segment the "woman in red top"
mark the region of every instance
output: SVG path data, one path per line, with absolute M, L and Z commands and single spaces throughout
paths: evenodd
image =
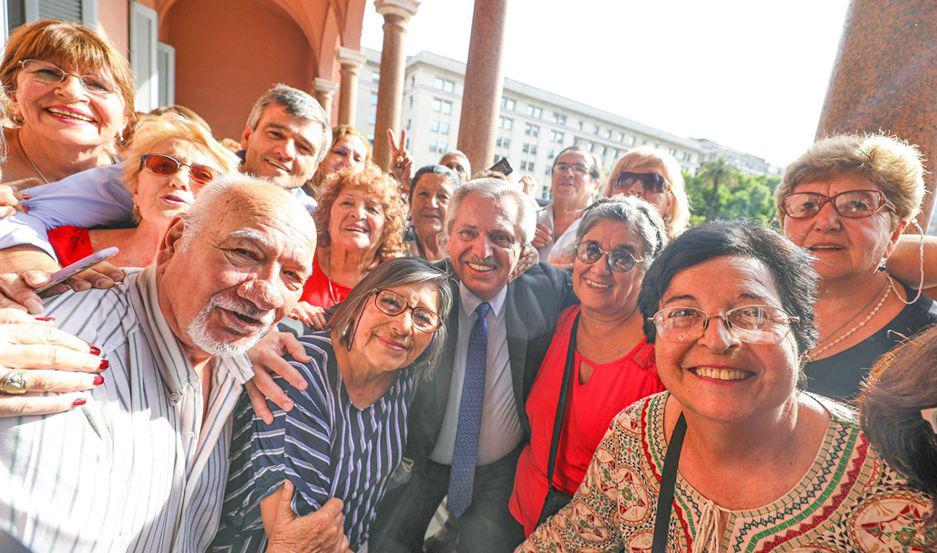
M 547 471 L 554 424 L 574 321 L 578 318 L 572 379 L 569 388 L 563 425 L 558 444 L 553 479 L 554 488 L 571 496 L 578 488 L 595 450 L 614 416 L 634 401 L 663 390 L 654 361 L 654 347 L 644 339 L 643 321 L 637 300 L 645 270 L 668 241 L 665 224 L 653 206 L 636 197 L 617 197 L 598 201 L 586 210 L 577 231 L 577 248 L 573 268 L 573 287 L 582 304 L 566 309 L 560 316 L 555 333 L 527 400 L 526 409 L 531 429 L 531 441 L 520 454 L 509 510 L 529 535 L 536 527 L 548 492 Z
M 406 207 L 399 196 L 396 181 L 372 164 L 362 168 L 348 167 L 329 176 L 323 183 L 315 216 L 318 235 L 312 275 L 305 284 L 301 300 L 289 315 L 312 327 L 323 328 L 325 321 L 325 309 L 342 301 L 370 270 L 383 261 L 400 256 L 404 249 L 403 234 Z
M 186 210 L 194 200 L 194 195 L 204 186 L 222 174 L 237 171 L 237 157 L 213 139 L 208 129 L 204 125 L 171 112 L 156 116 L 144 116 L 137 124 L 133 140 L 126 153 L 124 183 L 134 200 L 134 217 L 138 226 L 130 228 L 106 229 L 91 229 L 69 226 L 59 227 L 49 231 L 48 236 L 60 264 L 65 266 L 103 248 L 115 246 L 121 251 L 108 261 L 118 267 L 144 267 L 154 262 L 160 241 L 173 218 Z

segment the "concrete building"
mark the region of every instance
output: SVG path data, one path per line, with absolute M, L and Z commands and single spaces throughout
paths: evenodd
M 694 139 L 700 146 L 700 164 L 712 162 L 719 158 L 724 158 L 728 164 L 737 168 L 745 173 L 757 175 L 767 174 L 780 176 L 785 168 L 771 164 L 762 158 L 751 154 L 732 149 L 705 138 Z

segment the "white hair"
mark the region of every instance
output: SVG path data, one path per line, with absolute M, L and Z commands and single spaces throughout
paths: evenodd
M 187 335 L 198 348 L 213 356 L 231 357 L 244 354 L 256 344 L 270 329 L 276 321 L 274 310 L 262 311 L 248 301 L 238 298 L 233 298 L 219 294 L 215 294 L 210 299 L 207 305 L 203 307 L 186 328 Z M 263 325 L 256 333 L 247 336 L 237 344 L 214 338 L 209 330 L 208 319 L 214 307 L 219 307 L 246 316 L 256 319 Z
M 510 198 L 517 207 L 517 218 L 514 222 L 517 233 L 525 246 L 530 244 L 535 234 L 537 221 L 537 207 L 531 198 L 524 192 L 516 188 L 510 183 L 501 179 L 493 178 L 482 178 L 469 181 L 454 191 L 448 210 L 446 227 L 448 233 L 458 215 L 459 210 L 463 201 L 468 195 L 473 194 L 492 201 L 499 201 L 503 198 Z

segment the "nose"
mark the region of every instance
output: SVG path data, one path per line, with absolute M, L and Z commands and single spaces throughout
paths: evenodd
M 174 173 L 170 180 L 170 185 L 175 188 L 183 190 L 190 190 L 191 186 L 191 168 L 186 166 L 180 166 L 179 170 Z
M 281 142 L 275 152 L 280 159 L 287 160 L 295 159 L 296 155 L 296 146 L 294 140 L 287 138 Z
M 85 95 L 86 91 L 83 85 L 78 77 L 74 75 L 67 75 L 64 81 L 60 83 L 56 86 L 56 91 L 63 96 L 70 99 L 79 99 Z
M 268 277 L 263 275 L 248 280 L 241 284 L 237 290 L 240 297 L 252 303 L 254 306 L 263 311 L 277 310 L 282 308 L 285 303 L 285 298 L 276 285 L 272 281 L 272 276 Z
M 412 309 L 405 309 L 403 312 L 396 316 L 392 317 L 390 326 L 394 333 L 399 336 L 406 336 L 412 334 L 413 330 Z
M 487 258 L 491 256 L 493 252 L 492 246 L 487 236 L 481 233 L 471 246 L 471 250 L 473 254 L 480 258 Z
M 431 195 L 428 201 L 429 206 L 433 208 L 438 208 L 440 204 L 438 199 L 435 195 Z
M 828 200 L 820 209 L 818 213 L 814 216 L 813 225 L 816 230 L 839 230 L 842 226 L 842 222 L 839 215 L 836 211 L 832 202 Z
M 731 331 L 722 316 L 710 316 L 707 327 L 703 331 L 701 337 L 696 341 L 701 345 L 716 353 L 722 353 L 738 346 L 740 342 Z

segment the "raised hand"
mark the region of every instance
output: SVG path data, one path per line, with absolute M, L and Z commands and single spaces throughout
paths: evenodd
M 391 170 L 402 185 L 405 190 L 409 190 L 412 171 L 412 160 L 405 149 L 407 133 L 405 129 L 400 130 L 400 137 L 398 142 L 392 129 L 388 129 L 387 132 L 391 150 Z

